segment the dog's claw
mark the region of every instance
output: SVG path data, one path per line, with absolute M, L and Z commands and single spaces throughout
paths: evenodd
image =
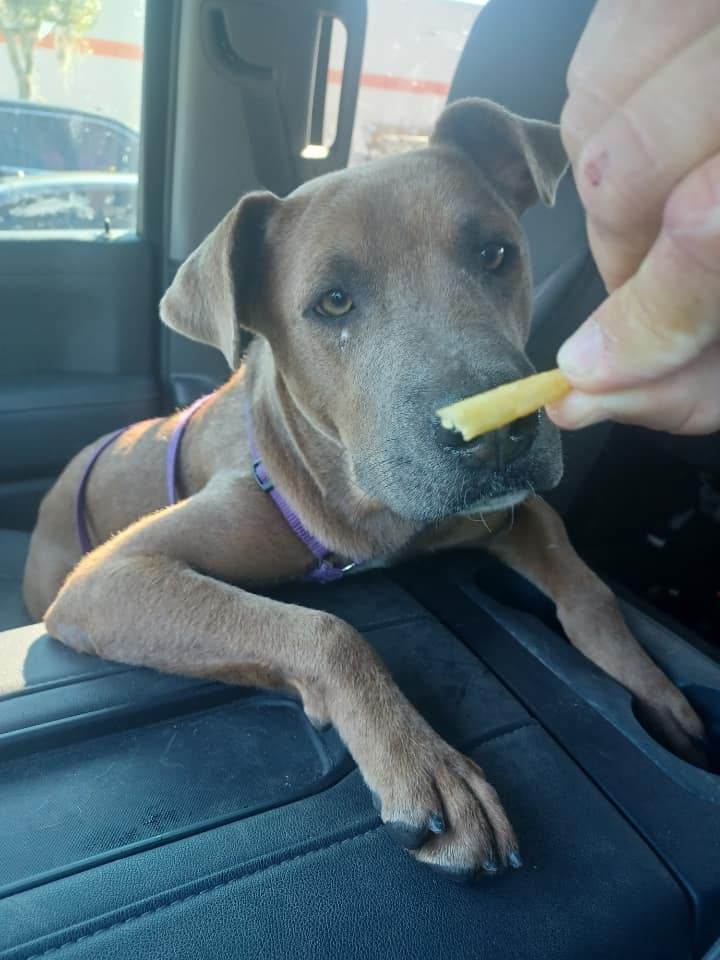
M 508 861 L 510 865 L 513 869 L 520 869 L 523 865 L 523 861 L 521 855 L 516 851 L 512 851 L 508 856 Z
M 509 863 L 509 855 L 518 848 L 518 843 L 497 794 L 475 762 L 442 741 L 433 731 L 420 727 L 407 741 L 411 746 L 407 755 L 389 752 L 366 777 L 373 796 L 373 802 L 391 838 L 407 850 L 421 863 L 437 869 L 443 876 L 464 882 L 479 876 L 496 875 Z
M 393 840 L 401 846 L 408 850 L 417 850 L 424 844 L 430 834 L 438 835 L 444 833 L 446 829 L 444 818 L 440 814 L 434 813 L 429 816 L 427 822 L 419 825 L 401 821 L 393 821 L 386 823 L 386 830 Z
M 674 753 L 683 760 L 703 769 L 710 769 L 711 763 L 707 735 L 701 719 L 687 700 L 682 692 L 668 682 L 660 692 L 645 699 L 638 698 L 636 705 L 637 716 L 648 734 L 664 748 Z
M 427 822 L 420 825 L 401 820 L 389 821 L 384 824 L 387 832 L 393 841 L 408 850 L 417 850 L 424 844 L 430 834 L 441 835 L 447 830 L 444 818 L 441 813 L 435 812 L 429 815 Z M 376 791 L 370 790 L 372 806 L 378 814 L 382 815 L 382 800 Z
M 446 827 L 444 819 L 439 813 L 434 813 L 429 817 L 428 825 L 431 832 L 435 834 L 445 833 Z
M 407 850 L 416 850 L 420 848 L 427 838 L 428 830 L 425 825 L 416 825 L 400 821 L 392 821 L 385 824 L 386 831 L 394 841 Z

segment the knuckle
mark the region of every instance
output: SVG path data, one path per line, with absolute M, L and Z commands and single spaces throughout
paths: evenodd
M 576 183 L 581 200 L 589 217 L 603 233 L 614 235 L 621 232 L 631 219 L 635 219 L 630 210 L 633 201 L 622 188 L 622 182 L 607 174 L 608 156 L 606 150 L 594 140 L 590 140 L 581 150 L 577 163 Z
M 597 190 L 592 181 L 602 174 L 597 173 L 606 161 L 604 155 L 592 155 L 586 160 L 585 153 L 579 164 L 582 171 L 579 181 L 579 192 L 589 220 L 592 224 L 595 231 L 603 240 L 606 245 L 627 244 L 630 231 L 642 226 L 642 218 L 636 199 L 631 192 L 626 191 L 618 180 L 606 180 L 601 191 Z
M 658 221 L 663 198 L 657 195 L 658 187 L 654 177 L 647 175 L 657 165 L 646 142 L 646 136 L 641 121 L 627 105 L 621 105 L 614 110 L 610 118 L 600 131 L 587 140 L 578 159 L 578 189 L 587 212 L 608 231 L 621 232 L 630 227 L 646 227 L 648 217 L 655 217 Z
M 625 156 L 644 161 L 650 171 L 656 164 L 652 143 L 648 142 L 648 133 L 641 114 L 634 108 L 631 99 L 619 105 L 614 113 L 610 122 L 616 127 L 613 137 L 619 145 L 619 158 Z M 622 166 L 617 168 L 622 170 Z

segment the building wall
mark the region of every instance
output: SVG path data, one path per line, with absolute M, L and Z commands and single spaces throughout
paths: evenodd
M 74 54 L 70 68 L 65 72 L 60 68 L 51 33 L 44 37 L 36 50 L 36 100 L 47 104 L 73 107 L 110 116 L 137 130 L 140 126 L 142 70 L 142 54 L 145 0 L 103 0 L 100 13 L 81 49 Z M 8 57 L 5 42 L 0 44 L 0 98 L 14 99 L 17 95 L 16 81 Z

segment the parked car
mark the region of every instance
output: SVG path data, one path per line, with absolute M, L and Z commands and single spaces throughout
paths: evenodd
M 0 230 L 104 229 L 106 220 L 112 229 L 135 229 L 138 177 L 133 173 L 101 173 L 83 172 L 27 177 L 17 177 L 0 183 Z

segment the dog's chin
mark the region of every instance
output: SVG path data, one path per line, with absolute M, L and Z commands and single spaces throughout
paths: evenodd
M 518 505 L 525 501 L 534 489 L 527 485 L 509 485 L 500 490 L 495 482 L 489 491 L 471 492 L 461 487 L 457 489 L 440 488 L 444 496 L 439 497 L 430 495 L 430 491 L 402 491 L 387 492 L 383 502 L 396 514 L 406 520 L 422 525 L 433 523 L 459 516 L 468 516 L 501 511 Z
M 504 494 L 493 497 L 481 499 L 462 510 L 456 515 L 460 516 L 468 516 L 499 511 L 511 508 L 520 504 L 526 500 L 530 494 L 530 489 L 511 491 Z
M 436 520 L 447 519 L 451 517 L 474 516 L 507 510 L 523 503 L 534 491 L 534 486 L 515 483 L 509 484 L 503 489 L 498 489 L 499 484 L 493 483 L 490 490 L 479 493 L 475 496 L 470 496 L 466 493 L 462 498 L 445 504 L 441 514 L 435 517 Z
M 531 450 L 530 455 L 507 465 L 503 470 L 483 471 L 470 467 L 458 458 L 450 459 L 429 455 L 423 459 L 421 469 L 415 457 L 401 460 L 380 477 L 373 468 L 373 461 L 360 461 L 353 466 L 359 487 L 392 511 L 395 515 L 420 526 L 459 516 L 504 510 L 519 505 L 532 494 L 549 490 L 556 486 L 562 476 L 562 459 L 560 455 L 558 434 L 557 444 L 550 443 L 543 449 Z M 382 465 L 387 469 L 388 459 Z
M 485 477 L 483 482 L 470 483 L 467 476 L 460 474 L 452 478 L 452 482 L 434 481 L 431 474 L 417 480 L 416 484 L 407 483 L 402 485 L 391 485 L 381 498 L 392 511 L 405 519 L 422 525 L 436 522 L 453 517 L 495 512 L 518 506 L 531 495 L 553 488 L 560 479 L 562 468 L 529 471 L 511 468 L 502 474 L 494 473 Z

